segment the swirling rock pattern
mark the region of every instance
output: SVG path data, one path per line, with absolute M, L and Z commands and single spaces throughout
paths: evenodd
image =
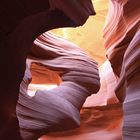
M 109 61 L 108 60 L 103 63 L 105 64 L 103 64 L 99 67 L 100 83 L 101 84 L 100 89 L 97 94 L 94 94 L 87 98 L 87 99 L 83 106 L 86 107 L 96 106 L 100 106 L 112 104 L 115 104 L 119 102 L 116 96 L 115 92 L 115 88 L 117 84 L 117 80 L 114 74 L 111 66 Z
M 0 54 L 0 63 L 1 67 L 0 71 L 1 75 L 0 94 L 1 103 L 0 101 L 0 128 L 1 132 L 0 135 L 0 139 L 5 140 L 13 139 L 15 140 L 20 138 L 18 131 L 18 122 L 16 118 L 15 112 L 16 104 L 18 97 L 19 87 L 21 82 L 24 75 L 26 60 L 27 56 L 29 52 L 33 42 L 38 36 L 46 31 L 56 28 L 63 27 L 75 27 L 84 23 L 89 16 L 86 12 L 86 16 L 84 16 L 83 21 L 76 22 L 59 9 L 58 8 L 54 10 L 50 9 L 49 0 L 44 0 L 38 1 L 28 0 L 30 1 L 23 0 L 19 1 L 15 0 L 11 1 L 7 0 L 2 0 L 0 6 L 0 15 L 1 19 L 0 26 L 0 40 L 1 38 L 0 45 L 1 49 Z M 83 15 L 77 11 L 74 15 Z M 73 3 L 73 9 L 75 9 L 75 3 Z M 88 0 L 85 4 L 90 2 Z
M 140 7 L 140 1 L 138 0 L 109 0 L 109 9 L 105 25 L 104 31 L 105 47 L 107 50 L 107 56 L 111 64 L 116 75 L 118 76 L 120 75 L 121 67 L 123 61 L 123 57 L 126 50 L 132 39 L 137 31 L 138 28 L 140 24 L 140 10 L 139 5 Z
M 108 58 L 110 61 L 112 66 L 115 73 L 118 77 L 119 79 L 118 84 L 116 88 L 116 94 L 120 101 L 124 101 L 123 106 L 124 113 L 123 134 L 123 139 L 126 140 L 138 140 L 140 137 L 140 108 L 139 110 L 140 90 L 139 86 L 140 80 L 140 73 L 139 69 L 140 65 L 140 29 L 139 31 L 140 25 L 140 1 L 138 0 L 123 0 L 125 1 L 117 0 L 110 0 L 109 12 L 108 15 L 105 29 L 104 30 L 105 46 L 107 50 L 107 54 Z
M 140 58 L 140 30 L 138 30 L 128 47 L 125 53 L 123 62 L 120 80 L 117 87 L 116 92 L 117 94 L 121 94 L 118 96 L 120 97 L 123 90 L 124 95 L 124 102 L 123 104 L 124 116 L 123 135 L 124 139 L 129 140 L 133 140 L 131 139 L 138 140 L 140 137 L 140 111 L 139 107 L 140 103 L 140 89 L 139 85 L 140 81 Z
M 29 60 L 33 63 L 34 62 L 44 66 L 48 69 L 56 71 L 60 76 L 62 80 L 59 86 L 51 90 L 37 90 L 34 97 L 29 97 L 27 94 L 27 89 L 31 79 L 30 72 L 29 68 L 27 67 L 22 83 L 21 83 L 19 99 L 17 107 L 17 113 L 19 121 L 21 133 L 23 139 L 28 140 L 32 140 L 36 139 L 43 134 L 52 131 L 58 131 L 70 129 L 78 127 L 80 124 L 80 110 L 87 97 L 93 93 L 95 93 L 99 90 L 100 84 L 99 80 L 98 67 L 97 63 L 93 60 L 87 55 L 77 46 L 75 44 L 71 43 L 64 39 L 57 37 L 50 33 L 45 33 L 35 40 L 31 55 L 35 57 Z

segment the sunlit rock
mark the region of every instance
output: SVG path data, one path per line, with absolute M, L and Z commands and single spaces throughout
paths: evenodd
M 19 1 L 15 0 L 11 1 L 7 0 L 2 0 L 0 7 L 0 39 L 1 37 L 0 45 L 1 49 L 0 58 L 0 63 L 1 67 L 0 71 L 1 75 L 1 81 L 0 87 L 1 91 L 0 96 L 1 101 L 0 110 L 0 131 L 1 129 L 0 139 L 4 140 L 15 139 L 13 140 L 21 139 L 18 132 L 18 121 L 15 113 L 18 96 L 20 84 L 24 75 L 25 67 L 26 63 L 26 59 L 31 47 L 34 40 L 41 34 L 47 31 L 55 28 L 66 27 L 76 27 L 80 25 L 83 25 L 86 20 L 89 16 L 87 12 L 89 10 L 85 8 L 86 15 L 84 16 L 82 21 L 76 22 L 59 8 L 61 10 L 55 9 L 50 8 L 49 0 L 44 0 L 38 1 L 28 0 L 30 1 L 23 0 Z M 77 11 L 75 5 L 73 2 L 73 9 L 78 12 L 73 15 L 81 15 L 80 17 L 82 18 L 81 11 Z M 92 4 L 90 1 L 86 1 L 85 5 L 88 3 L 92 6 Z M 94 9 L 92 9 L 94 13 Z M 71 0 L 68 1 L 71 2 Z
M 21 136 L 26 140 L 30 140 L 38 137 L 49 132 L 66 130 L 78 127 L 80 124 L 80 110 L 86 99 L 90 95 L 98 92 L 100 85 L 100 81 L 98 71 L 98 66 L 96 62 L 85 53 L 76 45 L 66 40 L 56 36 L 50 33 L 45 33 L 35 40 L 29 60 L 28 60 L 24 77 L 20 87 L 20 92 L 19 99 L 17 107 L 17 113 L 19 121 Z M 55 71 L 61 78 L 62 80 L 58 85 L 58 86 L 50 90 L 38 89 L 33 97 L 32 97 L 27 94 L 28 90 L 28 85 L 30 84 L 31 78 L 30 66 L 33 62 L 39 65 L 44 66 L 44 71 L 48 69 Z M 38 69 L 36 64 L 36 70 L 41 73 L 40 76 L 40 82 L 42 77 L 47 75 L 41 72 L 41 69 Z M 56 81 L 58 81 L 57 78 L 56 76 Z
M 107 56 L 110 62 L 114 72 L 118 78 L 118 81 L 117 86 L 115 91 L 118 98 L 122 103 L 123 101 L 124 118 L 123 127 L 123 139 L 126 140 L 139 139 L 140 137 L 140 118 L 140 111 L 139 107 L 140 95 L 140 89 L 138 85 L 139 82 L 140 84 L 140 73 L 139 69 L 140 65 L 140 29 L 139 31 L 140 25 L 140 1 L 138 0 L 123 0 L 125 1 L 117 0 L 110 0 L 109 3 L 109 10 L 104 30 L 105 46 L 107 50 Z
M 94 94 L 87 98 L 86 102 L 84 103 L 84 107 L 99 106 L 101 106 L 105 105 L 118 103 L 118 100 L 115 94 L 115 88 L 117 84 L 117 80 L 114 74 L 109 61 L 107 61 L 102 65 L 101 65 L 99 69 L 100 81 L 101 85 L 100 89 L 97 94 L 94 95 Z

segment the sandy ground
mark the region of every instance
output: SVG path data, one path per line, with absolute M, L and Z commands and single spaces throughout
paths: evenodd
M 121 134 L 122 120 L 123 115 L 122 108 L 121 104 L 115 104 L 113 105 L 104 106 L 98 107 L 94 107 L 82 108 L 81 113 L 81 124 L 80 128 L 73 130 L 62 132 L 51 133 L 47 134 L 38 140 L 122 140 Z

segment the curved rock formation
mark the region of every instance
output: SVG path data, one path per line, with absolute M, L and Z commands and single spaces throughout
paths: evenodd
M 116 90 L 116 94 L 120 101 L 124 101 L 123 106 L 124 113 L 123 134 L 123 139 L 126 140 L 130 140 L 134 139 L 136 140 L 140 138 L 140 131 L 139 133 L 140 127 L 140 116 L 139 102 L 140 96 L 140 89 L 138 85 L 139 82 L 140 84 L 140 70 L 139 72 L 140 63 L 139 58 L 140 60 L 140 29 L 139 31 L 140 25 L 140 1 L 138 0 L 123 0 L 125 1 L 117 0 L 110 0 L 110 5 L 105 30 L 104 29 L 105 46 L 107 50 L 107 54 L 108 58 L 110 61 L 112 66 L 115 73 L 119 78 L 118 84 Z
M 124 95 L 124 101 L 123 105 L 124 115 L 123 136 L 125 140 L 139 139 L 140 137 L 140 111 L 139 107 L 140 103 L 140 85 L 139 87 L 140 79 L 140 38 L 140 29 L 139 29 L 133 38 L 126 51 L 124 57 L 121 74 L 121 77 L 117 87 L 116 92 L 117 94 L 121 94 L 118 96 L 120 97 L 123 90 Z
M 122 66 L 123 58 L 125 52 L 127 48 L 134 36 L 140 24 L 140 7 L 139 9 L 140 4 L 139 0 L 109 0 L 109 9 L 105 25 L 104 31 L 104 35 L 105 43 L 104 45 L 107 50 L 107 56 L 111 64 L 114 71 L 117 76 L 120 76 L 121 66 Z
M 42 65 L 48 69 L 55 71 L 61 76 L 62 82 L 56 88 L 49 90 L 37 90 L 33 98 L 27 95 L 28 90 L 28 86 L 30 82 L 31 78 L 29 64 L 26 70 L 25 75 L 21 84 L 20 91 L 19 99 L 17 107 L 17 113 L 19 121 L 21 134 L 24 140 L 33 140 L 48 132 L 65 130 L 74 128 L 80 126 L 80 110 L 87 97 L 92 94 L 98 92 L 100 85 L 98 72 L 97 63 L 93 60 L 87 55 L 76 45 L 65 40 L 61 38 L 57 37 L 50 33 L 45 33 L 35 40 L 34 45 L 32 48 L 31 53 L 32 58 L 30 58 L 31 63 L 37 63 L 38 65 Z
M 0 37 L 1 39 L 0 44 L 1 48 L 0 59 L 0 63 L 1 67 L 0 71 L 1 75 L 0 94 L 1 103 L 0 108 L 0 127 L 1 131 L 0 135 L 0 139 L 8 140 L 11 139 L 20 139 L 20 137 L 16 130 L 18 131 L 18 127 L 15 112 L 16 104 L 18 97 L 19 87 L 21 82 L 24 75 L 25 67 L 26 63 L 26 59 L 31 47 L 34 40 L 39 35 L 48 30 L 61 27 L 75 27 L 82 24 L 89 16 L 86 12 L 86 16 L 84 16 L 83 21 L 78 23 L 78 24 L 69 17 L 63 12 L 57 9 L 54 10 L 50 9 L 49 0 L 34 1 L 30 0 L 29 1 L 23 0 L 19 1 L 15 0 L 11 1 L 6 0 L 2 0 L 0 7 L 0 15 L 1 19 L 0 26 Z M 81 15 L 81 11 L 79 14 L 78 10 L 74 15 Z M 76 10 L 75 4 L 73 2 L 73 8 Z
M 109 61 L 107 59 L 104 64 L 99 67 L 100 83 L 101 84 L 100 89 L 97 94 L 94 94 L 88 97 L 85 103 L 84 102 L 84 107 L 99 106 L 107 105 L 112 104 L 118 103 L 118 100 L 115 94 L 115 88 L 117 84 L 117 80 L 114 74 Z
M 95 11 L 92 9 L 94 9 L 92 4 L 91 0 L 73 0 L 75 1 L 69 0 L 49 0 L 52 10 L 53 9 L 57 8 L 58 9 L 62 11 L 69 17 L 74 21 L 75 21 L 75 23 L 79 25 L 84 24 L 87 19 L 89 16 L 90 15 L 95 15 Z M 73 14 L 76 13 L 78 14 Z

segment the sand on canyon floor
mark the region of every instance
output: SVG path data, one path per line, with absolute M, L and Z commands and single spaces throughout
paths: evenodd
M 39 140 L 122 140 L 122 120 L 123 116 L 122 105 L 120 104 L 112 104 L 114 105 L 100 106 L 94 107 L 90 107 L 82 108 L 81 113 L 81 124 L 79 128 L 72 130 L 61 132 L 49 133 L 41 137 Z

